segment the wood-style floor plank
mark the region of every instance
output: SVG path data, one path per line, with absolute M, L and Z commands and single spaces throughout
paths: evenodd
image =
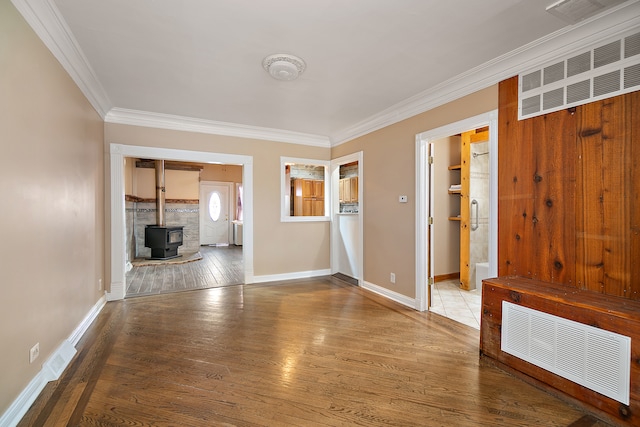
M 477 330 L 434 314 L 417 312 L 331 277 L 264 284 L 238 285 L 149 296 L 108 303 L 80 342 L 77 355 L 59 380 L 48 385 L 19 425 L 126 426 L 540 426 L 606 426 L 603 422 L 479 359 Z
M 209 288 L 219 286 L 235 285 L 243 283 L 244 275 L 242 247 L 232 245 L 219 247 L 209 246 L 202 246 L 199 253 L 203 258 L 194 262 L 179 258 L 162 264 L 134 266 L 126 275 L 126 294 L 127 298 L 139 296 L 144 296 L 188 290 Z

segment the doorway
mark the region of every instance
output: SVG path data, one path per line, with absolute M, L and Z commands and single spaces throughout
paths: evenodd
M 201 181 L 199 194 L 200 228 L 200 245 L 229 245 L 232 232 L 230 219 L 234 216 L 232 183 L 224 182 Z
M 108 301 L 124 299 L 126 291 L 126 247 L 125 218 L 124 157 L 131 157 L 151 159 L 164 159 L 183 162 L 242 165 L 244 231 L 242 255 L 243 261 L 243 283 L 248 284 L 254 283 L 253 270 L 253 156 L 203 152 L 162 148 L 124 145 L 111 143 L 109 160 L 110 176 L 110 257 L 111 261 L 110 268 L 111 277 L 110 290 L 107 294 Z
M 488 183 L 489 193 L 488 200 L 485 204 L 488 214 L 485 227 L 488 231 L 487 276 L 494 277 L 497 273 L 497 110 L 416 135 L 416 157 L 417 167 L 416 199 L 417 203 L 416 222 L 417 237 L 416 258 L 416 309 L 423 311 L 430 310 L 433 300 L 434 283 L 437 269 L 435 253 L 438 249 L 438 243 L 435 239 L 434 213 L 436 203 L 433 199 L 432 187 L 435 183 L 434 170 L 429 160 L 434 141 L 441 140 L 467 131 L 487 127 L 489 134 L 486 158 L 489 169 Z M 450 221 L 461 221 L 454 217 L 459 215 L 468 217 L 470 211 L 476 209 L 477 205 L 471 206 L 471 199 L 460 200 L 460 212 L 445 218 Z M 457 183 L 447 183 L 447 192 L 458 198 L 460 190 Z M 449 170 L 454 171 L 458 165 L 452 161 Z M 461 238 L 461 246 L 465 245 Z
M 362 219 L 364 202 L 363 197 L 363 152 L 357 152 L 331 161 L 331 187 L 340 191 L 332 191 L 331 216 L 332 220 L 331 259 L 332 274 L 344 275 L 348 279 L 353 279 L 360 286 L 363 280 L 363 223 Z

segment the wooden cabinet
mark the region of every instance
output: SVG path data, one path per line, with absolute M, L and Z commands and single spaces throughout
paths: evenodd
M 324 181 L 320 180 L 302 179 L 292 179 L 293 216 L 324 216 Z
M 339 184 L 339 199 L 340 203 L 358 203 L 358 176 L 353 177 L 340 179 Z

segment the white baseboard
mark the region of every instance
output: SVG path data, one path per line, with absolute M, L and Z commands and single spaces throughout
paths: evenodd
M 43 364 L 41 369 L 0 418 L 0 427 L 15 427 L 44 388 L 48 382 L 57 380 L 68 365 L 72 359 L 76 352 L 75 346 L 102 309 L 106 303 L 106 296 L 103 295 L 91 309 L 80 324 L 72 333 L 52 354 Z
M 125 286 L 126 286 L 125 282 L 119 281 L 121 282 L 111 282 L 110 287 L 110 291 L 106 293 L 106 301 L 112 301 L 124 299 L 126 291 Z
M 406 296 L 366 281 L 361 281 L 361 287 L 375 293 L 399 303 L 408 307 L 415 309 L 416 305 L 416 301 L 414 298 L 410 298 Z
M 331 275 L 331 269 L 325 269 L 323 270 L 318 270 L 298 272 L 271 275 L 253 276 L 253 283 L 262 283 L 267 282 L 287 280 L 309 278 L 314 277 Z
M 96 303 L 78 326 L 72 333 L 67 340 L 75 347 L 80 339 L 104 307 L 107 301 L 105 293 Z

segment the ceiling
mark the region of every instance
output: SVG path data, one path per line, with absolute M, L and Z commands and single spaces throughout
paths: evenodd
M 569 24 L 544 10 L 552 0 L 316 0 L 188 0 L 47 0 L 79 62 L 74 68 L 85 67 L 84 88 L 93 94 L 89 98 L 105 115 L 132 112 L 213 122 L 217 124 L 306 134 L 335 144 L 357 135 L 377 120 L 385 123 L 404 118 L 393 113 L 419 98 L 422 107 L 454 86 L 462 91 L 489 86 L 497 81 L 484 80 L 486 67 L 550 35 L 566 32 Z M 306 70 L 296 81 L 276 81 L 262 68 L 262 59 L 274 53 L 294 54 L 306 61 Z M 56 41 L 60 49 L 69 51 L 62 41 Z M 14 3 L 35 3 L 31 0 L 14 0 Z

